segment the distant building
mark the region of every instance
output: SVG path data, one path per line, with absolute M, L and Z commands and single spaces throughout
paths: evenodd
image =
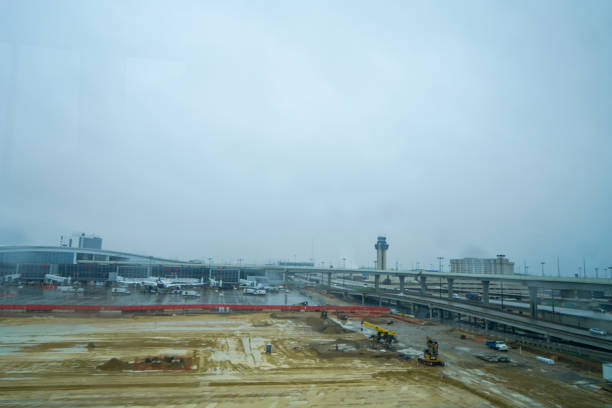
M 90 249 L 102 249 L 102 238 L 91 234 L 87 235 L 84 233 L 76 233 L 72 234 L 68 234 L 60 236 L 60 246 L 63 247 L 75 248 Z
M 451 273 L 476 274 L 514 274 L 514 262 L 510 262 L 504 255 L 497 255 L 497 258 L 472 258 L 452 259 L 450 260 L 451 266 Z

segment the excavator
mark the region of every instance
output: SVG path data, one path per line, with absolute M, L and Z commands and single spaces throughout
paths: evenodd
M 361 324 L 371 328 L 377 331 L 377 334 L 370 336 L 370 339 L 378 343 L 381 343 L 387 347 L 391 345 L 393 342 L 397 341 L 395 337 L 395 331 L 388 330 L 366 321 L 362 321 Z
M 438 352 L 438 342 L 430 337 L 427 337 L 427 347 L 424 351 L 423 358 L 419 357 L 418 360 L 421 363 L 430 366 L 435 366 L 437 365 L 444 366 L 444 362 L 441 361 Z

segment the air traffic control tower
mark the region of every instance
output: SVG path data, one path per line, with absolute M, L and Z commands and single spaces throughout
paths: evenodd
M 375 245 L 375 249 L 377 250 L 377 266 L 376 264 L 378 270 L 386 270 L 387 258 L 387 249 L 390 247 L 386 241 L 386 237 L 382 236 L 378 236 L 377 241 Z

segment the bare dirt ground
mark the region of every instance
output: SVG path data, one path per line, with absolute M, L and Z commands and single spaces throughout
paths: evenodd
M 543 366 L 527 353 L 509 352 L 514 363 L 501 366 L 484 362 L 473 357 L 473 353 L 485 350 L 479 341 L 459 339 L 459 333 L 442 326 L 396 322 L 388 327 L 398 331 L 400 342 L 394 351 L 371 348 L 368 330 L 362 331 L 359 318 L 343 322 L 333 317 L 323 322 L 316 313 L 251 314 L 89 318 L 56 316 L 36 317 L 8 317 L 0 319 L 0 406 L 87 407 L 91 406 L 134 407 L 212 407 L 231 406 L 268 407 L 401 406 L 422 407 L 445 406 L 449 407 L 532 406 L 602 407 L 612 402 L 608 393 L 597 386 L 593 376 L 569 366 Z M 192 364 L 191 369 L 134 369 L 128 363 L 152 356 L 179 356 Z M 421 352 L 427 335 L 437 337 L 446 367 L 422 367 L 409 357 Z M 272 344 L 272 354 L 265 354 L 266 344 Z M 96 368 L 106 363 L 109 369 Z M 379 317 L 381 325 L 388 319 Z

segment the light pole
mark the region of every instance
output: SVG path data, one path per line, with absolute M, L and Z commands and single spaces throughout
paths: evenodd
M 598 272 L 599 268 L 597 267 L 595 267 L 595 278 L 598 279 Z
M 612 279 L 612 266 L 610 266 L 609 268 L 608 266 L 609 274 L 610 279 Z
M 545 262 L 542 261 L 541 264 L 541 275 L 544 276 L 544 266 Z
M 440 256 L 437 257 L 437 258 L 439 261 L 439 271 L 440 273 L 444 272 L 442 270 L 442 261 L 444 258 Z
M 504 307 L 503 303 L 504 299 L 503 286 L 503 281 L 500 282 L 501 286 L 501 309 L 503 313 Z
M 343 269 L 346 269 L 346 258 L 344 257 L 342 258 L 343 262 Z

